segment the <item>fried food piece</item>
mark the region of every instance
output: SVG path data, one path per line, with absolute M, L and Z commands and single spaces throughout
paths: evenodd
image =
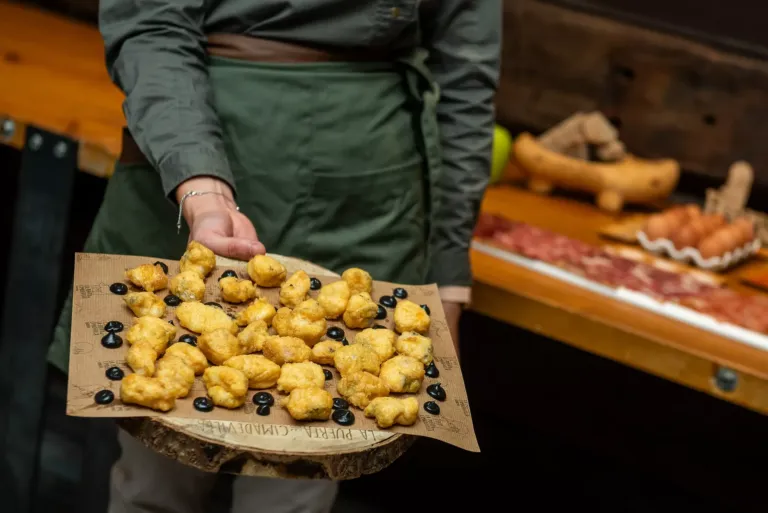
M 159 318 L 150 316 L 138 317 L 134 324 L 126 331 L 125 338 L 127 343 L 131 345 L 141 342 L 146 342 L 159 354 L 164 354 L 169 342 L 175 337 L 177 330 L 175 326 Z
M 418 360 L 412 357 L 403 355 L 398 355 L 388 360 L 382 364 L 379 376 L 393 393 L 416 393 L 420 390 L 425 373 L 424 365 Z
M 361 371 L 366 371 L 378 376 L 380 370 L 380 361 L 378 355 L 370 348 L 360 344 L 356 344 L 340 347 L 334 354 L 334 365 L 343 376 Z
M 183 301 L 202 301 L 205 293 L 205 283 L 198 271 L 188 270 L 179 273 L 172 278 L 170 282 L 170 291 L 177 296 Z
M 311 298 L 302 302 L 292 311 L 287 308 L 282 308 L 278 311 L 273 320 L 273 325 L 280 336 L 291 336 L 302 339 L 306 344 L 312 347 L 322 338 L 326 331 L 327 325 L 324 311 L 317 301 Z
M 321 288 L 317 297 L 317 301 L 324 311 L 326 319 L 335 319 L 342 315 L 346 309 L 351 295 L 350 289 L 348 284 L 345 280 L 340 280 L 326 285 Z
M 132 311 L 136 317 L 151 316 L 159 318 L 165 316 L 166 307 L 165 303 L 157 296 L 151 292 L 134 292 L 126 294 L 123 298 L 125 303 Z
M 238 325 L 221 309 L 194 301 L 183 303 L 177 307 L 175 313 L 182 327 L 199 334 L 220 329 L 224 329 L 233 334 L 238 332 Z
M 154 375 L 155 371 L 155 363 L 159 356 L 157 351 L 155 351 L 150 343 L 145 341 L 141 341 L 130 346 L 126 354 L 126 364 L 137 374 L 143 376 L 150 377 Z
M 325 340 L 320 342 L 319 342 L 312 347 L 311 361 L 318 364 L 329 365 L 334 365 L 334 353 L 344 345 L 340 342 L 332 340 Z
M 422 334 L 426 334 L 429 330 L 430 324 L 430 316 L 419 305 L 408 300 L 399 300 L 395 308 L 394 315 L 395 328 L 399 334 L 412 331 Z
M 230 367 L 241 371 L 248 379 L 248 386 L 252 389 L 264 389 L 273 387 L 277 382 L 281 375 L 281 367 L 263 356 L 259 355 L 240 355 L 230 358 L 224 362 L 224 366 Z
M 207 359 L 215 365 L 221 365 L 228 359 L 241 354 L 241 346 L 239 340 L 227 330 L 220 329 L 205 333 L 198 337 L 197 346 Z
M 286 279 L 287 270 L 283 265 L 272 257 L 265 255 L 256 255 L 248 262 L 247 271 L 251 279 L 257 286 L 270 288 L 277 287 Z
M 190 241 L 185 252 L 180 259 L 180 271 L 194 271 L 204 278 L 214 269 L 216 261 L 213 251 L 196 241 Z
M 372 400 L 368 406 L 364 409 L 364 416 L 371 418 L 375 418 L 378 426 L 382 428 L 388 428 L 395 424 L 409 426 L 415 423 L 418 417 L 418 400 L 414 397 L 399 398 L 389 397 L 381 397 Z
M 320 388 L 295 388 L 290 394 L 282 403 L 294 420 L 329 420 L 332 411 L 333 401 L 331 394 L 325 390 Z
M 299 363 L 287 363 L 283 365 L 280 377 L 277 382 L 277 388 L 279 392 L 289 393 L 293 390 L 299 388 L 323 388 L 325 381 L 324 373 L 322 367 L 312 362 L 301 362 Z
M 130 374 L 121 381 L 120 396 L 121 401 L 126 404 L 135 404 L 153 409 L 154 410 L 166 412 L 174 408 L 176 398 L 172 390 L 166 387 L 164 383 L 156 378 L 147 377 L 137 374 Z
M 236 277 L 226 277 L 219 280 L 219 284 L 221 291 L 221 296 L 224 301 L 237 304 L 247 301 L 256 297 L 256 290 L 253 284 L 250 280 L 240 279 Z
M 279 295 L 280 303 L 290 307 L 295 307 L 304 301 L 310 289 L 310 278 L 306 272 L 299 270 L 294 273 L 284 282 L 280 286 L 280 293 Z
M 347 308 L 343 315 L 343 320 L 346 326 L 355 329 L 362 329 L 370 327 L 378 311 L 378 307 L 367 292 L 361 292 L 351 296 L 348 303 Z
M 245 374 L 241 371 L 232 367 L 222 366 L 217 366 L 206 369 L 203 375 L 203 380 L 209 396 L 215 405 L 231 409 L 240 407 L 244 404 L 248 389 L 248 380 Z
M 125 278 L 136 286 L 141 288 L 148 292 L 152 292 L 163 289 L 168 285 L 168 278 L 161 265 L 151 264 L 144 264 L 128 270 L 125 273 Z
M 272 324 L 276 311 L 275 307 L 264 298 L 257 298 L 249 305 L 245 309 L 240 311 L 237 317 L 236 321 L 239 326 L 245 326 L 259 320 L 264 321 L 269 326 Z
M 258 320 L 250 324 L 236 336 L 240 344 L 240 353 L 244 355 L 263 350 L 263 345 L 266 340 L 270 336 L 268 330 L 267 324 L 264 321 Z
M 389 395 L 389 390 L 385 382 L 378 377 L 367 372 L 355 372 L 343 377 L 338 383 L 337 388 L 338 393 L 346 399 L 349 403 L 362 409 L 369 405 L 372 399 Z
M 393 331 L 386 329 L 376 329 L 368 328 L 358 333 L 355 337 L 353 343 L 363 345 L 373 350 L 378 356 L 382 363 L 390 358 L 394 355 L 395 351 L 394 345 L 396 336 Z
M 195 376 L 194 370 L 189 366 L 185 362 L 182 358 L 167 355 L 157 361 L 156 370 L 154 377 L 158 379 L 173 393 L 175 398 L 181 398 L 186 397 L 194 384 Z
M 367 272 L 358 268 L 352 268 L 345 270 L 342 274 L 342 279 L 348 283 L 351 295 L 363 292 L 370 294 L 372 291 L 372 276 Z
M 300 338 L 281 336 L 275 336 L 269 338 L 264 342 L 263 355 L 270 360 L 279 365 L 283 365 L 286 363 L 295 363 L 307 361 L 311 358 L 312 351 Z
M 418 360 L 426 366 L 433 361 L 433 345 L 431 339 L 414 332 L 405 332 L 399 336 L 395 343 L 395 348 L 398 353 L 402 355 L 410 356 Z
M 192 369 L 195 375 L 201 375 L 208 366 L 209 365 L 207 359 L 200 349 L 189 344 L 181 342 L 170 345 L 165 353 L 165 357 L 173 356 L 182 360 L 188 366 Z

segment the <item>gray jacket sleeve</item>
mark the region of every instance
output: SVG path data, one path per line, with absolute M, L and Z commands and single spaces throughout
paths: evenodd
M 107 64 L 113 80 L 125 93 L 124 111 L 130 131 L 144 154 L 159 172 L 165 194 L 170 195 L 180 183 L 194 176 L 206 175 L 220 178 L 234 187 L 234 180 L 227 161 L 218 120 L 212 105 L 206 66 L 205 41 L 202 26 L 207 5 L 211 0 L 100 0 L 99 27 L 105 42 Z
M 442 286 L 466 286 L 471 284 L 471 273 L 469 261 L 469 248 L 482 197 L 489 179 L 495 111 L 494 98 L 499 78 L 502 0 L 442 0 L 434 15 L 427 22 L 425 32 L 425 44 L 430 52 L 429 66 L 441 89 L 438 116 L 442 147 L 442 173 L 436 192 L 440 197 L 440 206 L 434 217 L 433 237 L 430 242 L 432 255 L 430 279 Z

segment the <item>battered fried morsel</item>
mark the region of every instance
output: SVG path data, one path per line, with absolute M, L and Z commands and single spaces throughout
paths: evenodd
M 269 326 L 271 325 L 276 312 L 276 308 L 264 298 L 257 298 L 243 310 L 239 312 L 236 321 L 239 326 L 245 326 L 259 320 L 264 321 Z
M 334 358 L 334 366 L 343 376 L 361 371 L 366 371 L 378 376 L 380 370 L 380 361 L 378 355 L 371 349 L 365 346 L 358 344 L 341 347 L 335 351 Z
M 170 355 L 167 355 L 157 361 L 155 374 L 154 377 L 161 381 L 174 395 L 174 397 L 179 398 L 186 397 L 194 384 L 195 376 L 194 370 L 181 358 Z
M 415 423 L 418 417 L 418 400 L 414 397 L 399 398 L 387 397 L 380 397 L 372 400 L 369 405 L 365 408 L 364 413 L 365 417 L 375 418 L 378 426 L 382 428 L 388 428 L 395 424 L 409 426 Z
M 244 373 L 234 368 L 223 366 L 217 366 L 206 369 L 203 375 L 203 380 L 207 390 L 208 395 L 212 400 L 215 405 L 231 409 L 240 407 L 244 404 L 248 389 L 248 379 Z
M 181 342 L 173 344 L 165 351 L 165 357 L 169 357 L 171 356 L 179 358 L 188 366 L 192 369 L 195 375 L 201 375 L 208 366 L 209 365 L 207 359 L 200 349 L 189 344 Z
M 264 344 L 263 351 L 263 355 L 270 360 L 279 365 L 283 365 L 286 363 L 295 363 L 307 361 L 310 359 L 312 353 L 310 348 L 301 339 L 293 337 L 274 336 L 267 339 Z
M 214 252 L 196 241 L 190 241 L 185 252 L 180 259 L 180 272 L 191 271 L 197 272 L 200 276 L 204 278 L 213 270 L 216 262 Z
M 362 329 L 370 327 L 378 311 L 378 307 L 367 292 L 361 292 L 351 296 L 348 303 L 347 308 L 343 315 L 343 321 L 347 327 L 355 329 Z
M 120 396 L 121 401 L 126 404 L 135 404 L 153 409 L 154 410 L 166 412 L 174 408 L 176 399 L 172 389 L 167 388 L 163 382 L 156 378 L 145 377 L 138 374 L 130 374 L 123 379 L 121 383 Z
M 429 330 L 430 324 L 430 318 L 426 311 L 416 304 L 408 300 L 400 300 L 395 307 L 394 316 L 395 328 L 399 334 L 412 331 L 422 334 L 426 334 Z
M 203 333 L 220 329 L 224 329 L 233 334 L 238 332 L 238 326 L 222 309 L 204 304 L 196 302 L 185 302 L 177 307 L 175 313 L 181 325 L 185 328 L 196 333 Z
M 396 339 L 395 348 L 398 353 L 402 355 L 410 356 L 418 360 L 425 365 L 430 364 L 433 360 L 433 345 L 431 339 L 414 332 L 405 332 Z
M 290 394 L 282 403 L 294 420 L 329 420 L 332 411 L 333 401 L 331 394 L 325 390 L 320 388 L 296 388 Z
M 237 338 L 228 331 L 223 329 L 220 329 L 202 334 L 197 341 L 197 346 L 207 359 L 215 365 L 221 365 L 228 359 L 241 354 L 241 348 L 240 343 Z
M 379 376 L 382 380 L 393 393 L 417 393 L 420 389 L 425 373 L 424 365 L 418 360 L 412 357 L 403 355 L 398 355 L 388 360 L 382 364 Z
M 137 374 L 143 376 L 150 377 L 154 375 L 155 371 L 155 363 L 159 356 L 157 351 L 155 351 L 150 343 L 146 341 L 141 341 L 130 346 L 126 354 L 126 364 Z
M 349 286 L 345 280 L 340 280 L 326 285 L 321 288 L 317 297 L 317 301 L 324 311 L 326 319 L 335 319 L 342 315 L 346 309 L 351 295 Z
M 287 363 L 283 365 L 280 377 L 277 381 L 277 388 L 279 392 L 289 393 L 293 390 L 299 388 L 323 388 L 325 381 L 324 373 L 322 367 L 312 362 L 301 362 L 299 363 Z
M 320 342 L 319 342 L 312 347 L 311 361 L 318 364 L 329 365 L 334 365 L 334 353 L 344 345 L 340 342 L 332 340 L 325 340 Z
M 259 355 L 239 355 L 231 358 L 225 361 L 224 365 L 238 370 L 244 373 L 248 380 L 248 386 L 252 389 L 264 389 L 273 387 L 277 382 L 281 375 L 281 367 L 263 356 Z
M 372 290 L 372 278 L 370 274 L 363 270 L 358 268 L 350 268 L 343 272 L 342 279 L 348 283 L 351 295 L 363 292 L 370 294 Z
M 204 297 L 206 287 L 202 277 L 196 271 L 188 270 L 175 275 L 170 282 L 170 291 L 177 296 L 183 301 L 202 301 Z
M 358 333 L 355 337 L 353 343 L 365 346 L 373 350 L 378 356 L 382 363 L 390 358 L 394 355 L 395 351 L 394 345 L 396 337 L 395 333 L 387 329 L 376 329 L 368 328 Z
M 221 296 L 223 300 L 232 303 L 239 304 L 254 298 L 256 295 L 256 290 L 253 284 L 250 280 L 240 279 L 236 277 L 226 277 L 219 280 L 219 284 L 221 291 Z
M 280 286 L 280 293 L 279 295 L 280 303 L 290 307 L 295 307 L 305 300 L 310 288 L 310 279 L 306 272 L 299 270 L 292 275 L 284 282 Z
M 366 407 L 375 398 L 389 395 L 389 389 L 382 379 L 376 376 L 367 372 L 355 372 L 343 377 L 339 382 L 337 386 L 338 393 L 346 399 L 351 404 L 361 409 Z
M 258 320 L 249 325 L 236 336 L 240 344 L 240 353 L 244 355 L 263 350 L 263 345 L 266 340 L 270 336 L 268 330 L 267 324 L 264 321 Z
M 146 342 L 159 354 L 164 354 L 169 342 L 175 337 L 177 330 L 175 326 L 159 318 L 150 316 L 144 316 L 137 319 L 133 326 L 128 329 L 125 336 L 126 342 L 131 345 L 141 342 Z
M 322 337 L 326 331 L 327 325 L 324 312 L 318 303 L 313 299 L 307 299 L 301 303 L 293 310 L 286 308 L 281 308 L 277 313 L 273 321 L 273 325 L 278 334 L 282 336 L 291 336 L 302 339 L 305 343 L 311 347 L 315 345 Z
M 166 307 L 165 303 L 157 296 L 151 292 L 133 292 L 125 295 L 123 298 L 126 304 L 132 311 L 136 317 L 151 316 L 159 318 L 165 316 Z
M 152 292 L 163 289 L 168 285 L 168 278 L 160 265 L 152 264 L 144 264 L 125 271 L 125 278 L 136 286 L 141 288 L 148 292 Z
M 286 278 L 286 268 L 279 262 L 270 256 L 264 255 L 256 255 L 248 262 L 247 271 L 251 279 L 257 285 L 261 287 L 278 287 Z

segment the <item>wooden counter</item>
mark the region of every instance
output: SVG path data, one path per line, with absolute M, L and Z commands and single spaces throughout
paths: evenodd
M 584 350 L 645 371 L 763 413 L 768 413 L 768 353 L 732 340 L 600 295 L 473 250 L 472 262 L 476 283 L 473 293 L 473 310 L 483 314 L 558 340 Z M 543 197 L 511 186 L 497 186 L 488 190 L 482 208 L 483 212 L 498 214 L 557 232 L 596 245 L 607 244 L 598 235 L 599 228 L 617 219 L 596 209 L 592 204 L 554 197 Z M 737 372 L 738 384 L 733 392 L 723 392 L 715 385 L 713 377 L 721 365 Z M 745 288 L 737 282 L 735 275 L 728 275 L 729 283 L 739 290 Z

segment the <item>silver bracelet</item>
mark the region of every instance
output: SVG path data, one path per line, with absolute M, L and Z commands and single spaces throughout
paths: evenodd
M 191 190 L 183 195 L 179 202 L 179 207 L 177 221 L 177 234 L 180 233 L 181 228 L 182 224 L 183 212 L 183 206 L 185 201 L 189 198 L 195 196 L 200 196 L 210 194 L 215 194 L 220 195 L 234 202 L 234 201 L 224 194 L 220 192 L 214 191 L 201 191 Z M 235 209 L 240 212 L 240 207 L 235 204 Z

